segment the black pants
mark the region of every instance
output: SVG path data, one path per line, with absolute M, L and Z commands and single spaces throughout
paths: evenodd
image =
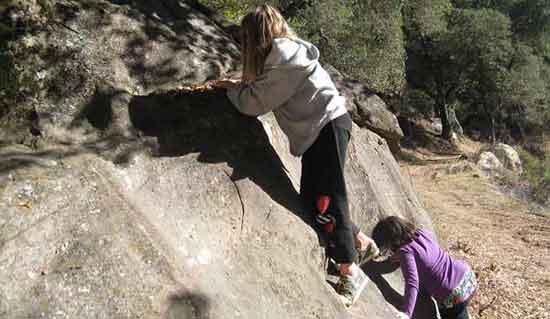
M 451 308 L 447 308 L 440 306 L 439 309 L 441 316 L 442 319 L 469 319 L 469 315 L 467 309 L 468 304 L 469 302 L 467 300 L 466 302 L 458 304 Z
M 316 201 L 320 195 L 328 195 L 331 199 L 328 212 L 335 220 L 335 228 L 333 232 L 327 234 L 322 227 L 314 222 L 320 235 L 324 239 L 328 256 L 338 263 L 350 263 L 355 260 L 357 253 L 354 242 L 354 234 L 360 230 L 351 222 L 344 175 L 344 170 L 347 148 L 350 138 L 350 132 L 344 128 L 338 126 L 330 121 L 321 131 L 315 142 L 302 156 L 302 171 L 300 187 L 300 194 L 308 210 L 312 212 L 313 216 L 317 215 Z

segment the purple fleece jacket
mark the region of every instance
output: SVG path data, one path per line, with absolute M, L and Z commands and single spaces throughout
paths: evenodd
M 401 268 L 405 281 L 405 299 L 402 311 L 411 317 L 416 304 L 418 293 L 420 290 L 434 297 L 438 302 L 442 302 L 459 284 L 465 274 L 470 268 L 465 262 L 451 258 L 439 245 L 431 232 L 422 229 L 417 232 L 417 238 L 410 243 L 401 247 L 398 251 L 401 264 Z

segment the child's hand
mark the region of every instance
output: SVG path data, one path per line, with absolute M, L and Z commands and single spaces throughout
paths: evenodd
M 371 256 L 374 257 L 378 256 L 379 252 L 379 250 L 375 242 L 361 231 L 356 235 L 355 240 L 355 245 L 357 249 L 358 250 L 362 252 L 369 250 L 369 255 L 373 255 Z
M 219 88 L 223 88 L 228 89 L 237 87 L 241 85 L 241 80 L 226 79 L 222 80 L 213 80 L 206 83 L 212 87 Z

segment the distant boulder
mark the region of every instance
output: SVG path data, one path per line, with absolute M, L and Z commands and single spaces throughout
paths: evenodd
M 516 150 L 512 146 L 502 143 L 498 143 L 494 148 L 494 153 L 497 158 L 501 161 L 504 167 L 516 173 L 521 174 L 523 170 L 522 162 Z
M 480 154 L 478 162 L 478 166 L 483 170 L 488 173 L 495 172 L 500 170 L 504 167 L 498 158 L 491 152 L 486 151 Z

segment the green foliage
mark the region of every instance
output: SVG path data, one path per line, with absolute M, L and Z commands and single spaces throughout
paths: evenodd
M 524 40 L 530 43 L 539 49 L 544 45 L 544 40 L 547 39 L 550 32 L 550 3 L 546 0 L 524 0 L 522 1 L 518 1 L 510 8 L 509 13 L 514 23 L 514 32 L 520 36 Z
M 308 0 L 274 0 L 270 1 L 252 0 L 200 0 L 201 3 L 221 13 L 232 23 L 239 24 L 244 15 L 257 6 L 266 3 L 277 7 L 284 12 L 286 10 L 294 12 L 293 8 L 300 8 L 307 4 Z
M 508 90 L 512 87 L 516 87 L 519 83 L 512 77 L 512 72 L 509 68 L 512 59 L 513 49 L 511 38 L 511 23 L 508 17 L 497 11 L 489 9 L 482 9 L 478 10 L 462 10 L 457 16 L 454 22 L 458 31 L 454 36 L 462 36 L 460 40 L 469 61 L 468 65 L 470 68 L 467 75 L 469 80 L 466 90 L 473 91 L 478 97 L 478 103 L 482 104 L 485 112 L 492 126 L 497 114 L 506 103 L 506 99 L 510 97 Z M 492 127 L 492 134 L 494 139 L 494 127 Z
M 221 13 L 230 21 L 236 24 L 240 23 L 241 18 L 253 7 L 261 1 L 253 1 L 231 0 L 206 0 L 202 1 L 199 1 L 211 8 Z
M 513 31 L 516 38 L 532 46 L 537 50 L 539 54 L 550 57 L 550 2 L 546 0 L 503 0 L 499 1 L 485 0 L 453 0 L 455 6 L 461 8 L 480 9 L 485 8 L 498 10 L 511 18 Z
M 356 1 L 330 0 L 316 0 L 302 1 L 280 0 L 268 2 L 279 7 L 299 36 L 319 46 L 324 61 L 331 64 L 344 73 L 367 84 L 371 90 L 387 95 L 398 95 L 405 83 L 405 53 L 403 42 L 401 8 L 403 2 L 399 0 L 379 1 L 374 0 Z M 257 5 L 261 1 L 204 0 L 205 4 L 221 10 L 230 20 L 237 22 L 244 13 Z
M 431 37 L 446 31 L 447 27 L 447 17 L 452 11 L 453 7 L 449 0 L 412 0 L 406 2 L 403 6 L 404 29 L 409 40 L 413 41 L 416 39 Z
M 543 71 L 543 62 L 541 58 L 533 54 L 531 48 L 525 45 L 517 44 L 511 63 L 511 67 L 507 71 L 506 77 L 502 89 L 502 97 L 503 105 L 507 114 L 511 117 L 522 127 L 533 127 L 542 128 L 545 124 L 544 118 L 547 111 L 547 106 L 544 102 L 548 100 L 546 85 L 542 75 Z
M 519 154 L 522 161 L 524 170 L 523 174 L 524 178 L 528 181 L 533 190 L 533 195 L 535 199 L 543 203 L 546 203 L 550 201 L 550 155 L 547 154 L 545 158 L 537 158 L 526 151 L 520 148 Z
M 414 117 L 418 115 L 424 115 L 428 117 L 432 117 L 435 106 L 435 103 L 433 99 L 422 90 L 416 89 L 410 89 L 412 90 L 407 90 L 403 96 L 400 104 L 395 106 L 396 110 L 401 116 Z
M 481 106 L 487 117 L 501 123 L 506 119 L 522 130 L 522 136 L 526 127 L 542 126 L 540 112 L 547 108 L 548 98 L 548 89 L 543 78 L 544 62 L 540 56 L 535 55 L 533 48 L 513 39 L 509 18 L 501 14 L 492 14 L 495 16 L 484 22 L 479 21 L 476 23 L 488 26 L 489 32 L 479 34 L 479 43 L 485 44 L 479 48 L 479 60 L 474 66 L 471 73 L 470 80 L 466 93 L 474 97 L 473 103 Z M 489 9 L 483 9 L 476 12 L 488 12 Z
M 405 53 L 403 42 L 401 9 L 402 3 L 396 0 L 386 1 L 376 1 L 372 0 L 354 1 L 315 0 L 311 5 L 300 11 L 294 19 L 299 34 L 317 45 L 321 50 L 325 61 L 331 64 L 349 76 L 362 81 L 373 91 L 387 95 L 397 95 L 405 83 Z
M 465 114 L 476 113 L 485 117 L 487 123 L 502 123 L 505 119 L 519 126 L 525 133 L 524 127 L 542 126 L 540 113 L 546 114 L 550 89 L 545 78 L 550 73 L 544 58 L 537 54 L 537 50 L 523 42 L 513 33 L 513 20 L 505 13 L 517 6 L 515 1 L 501 2 L 497 5 L 491 5 L 491 1 L 454 1 L 454 4 L 467 9 L 454 9 L 450 14 L 426 15 L 423 6 L 420 2 L 409 3 L 408 9 L 404 11 L 406 22 L 408 63 L 407 68 L 407 80 L 413 88 L 421 90 L 434 99 L 437 107 L 444 111 L 447 105 L 458 103 L 461 107 L 457 109 L 458 116 L 464 118 Z M 427 15 L 433 23 L 420 24 L 415 21 L 425 21 Z

